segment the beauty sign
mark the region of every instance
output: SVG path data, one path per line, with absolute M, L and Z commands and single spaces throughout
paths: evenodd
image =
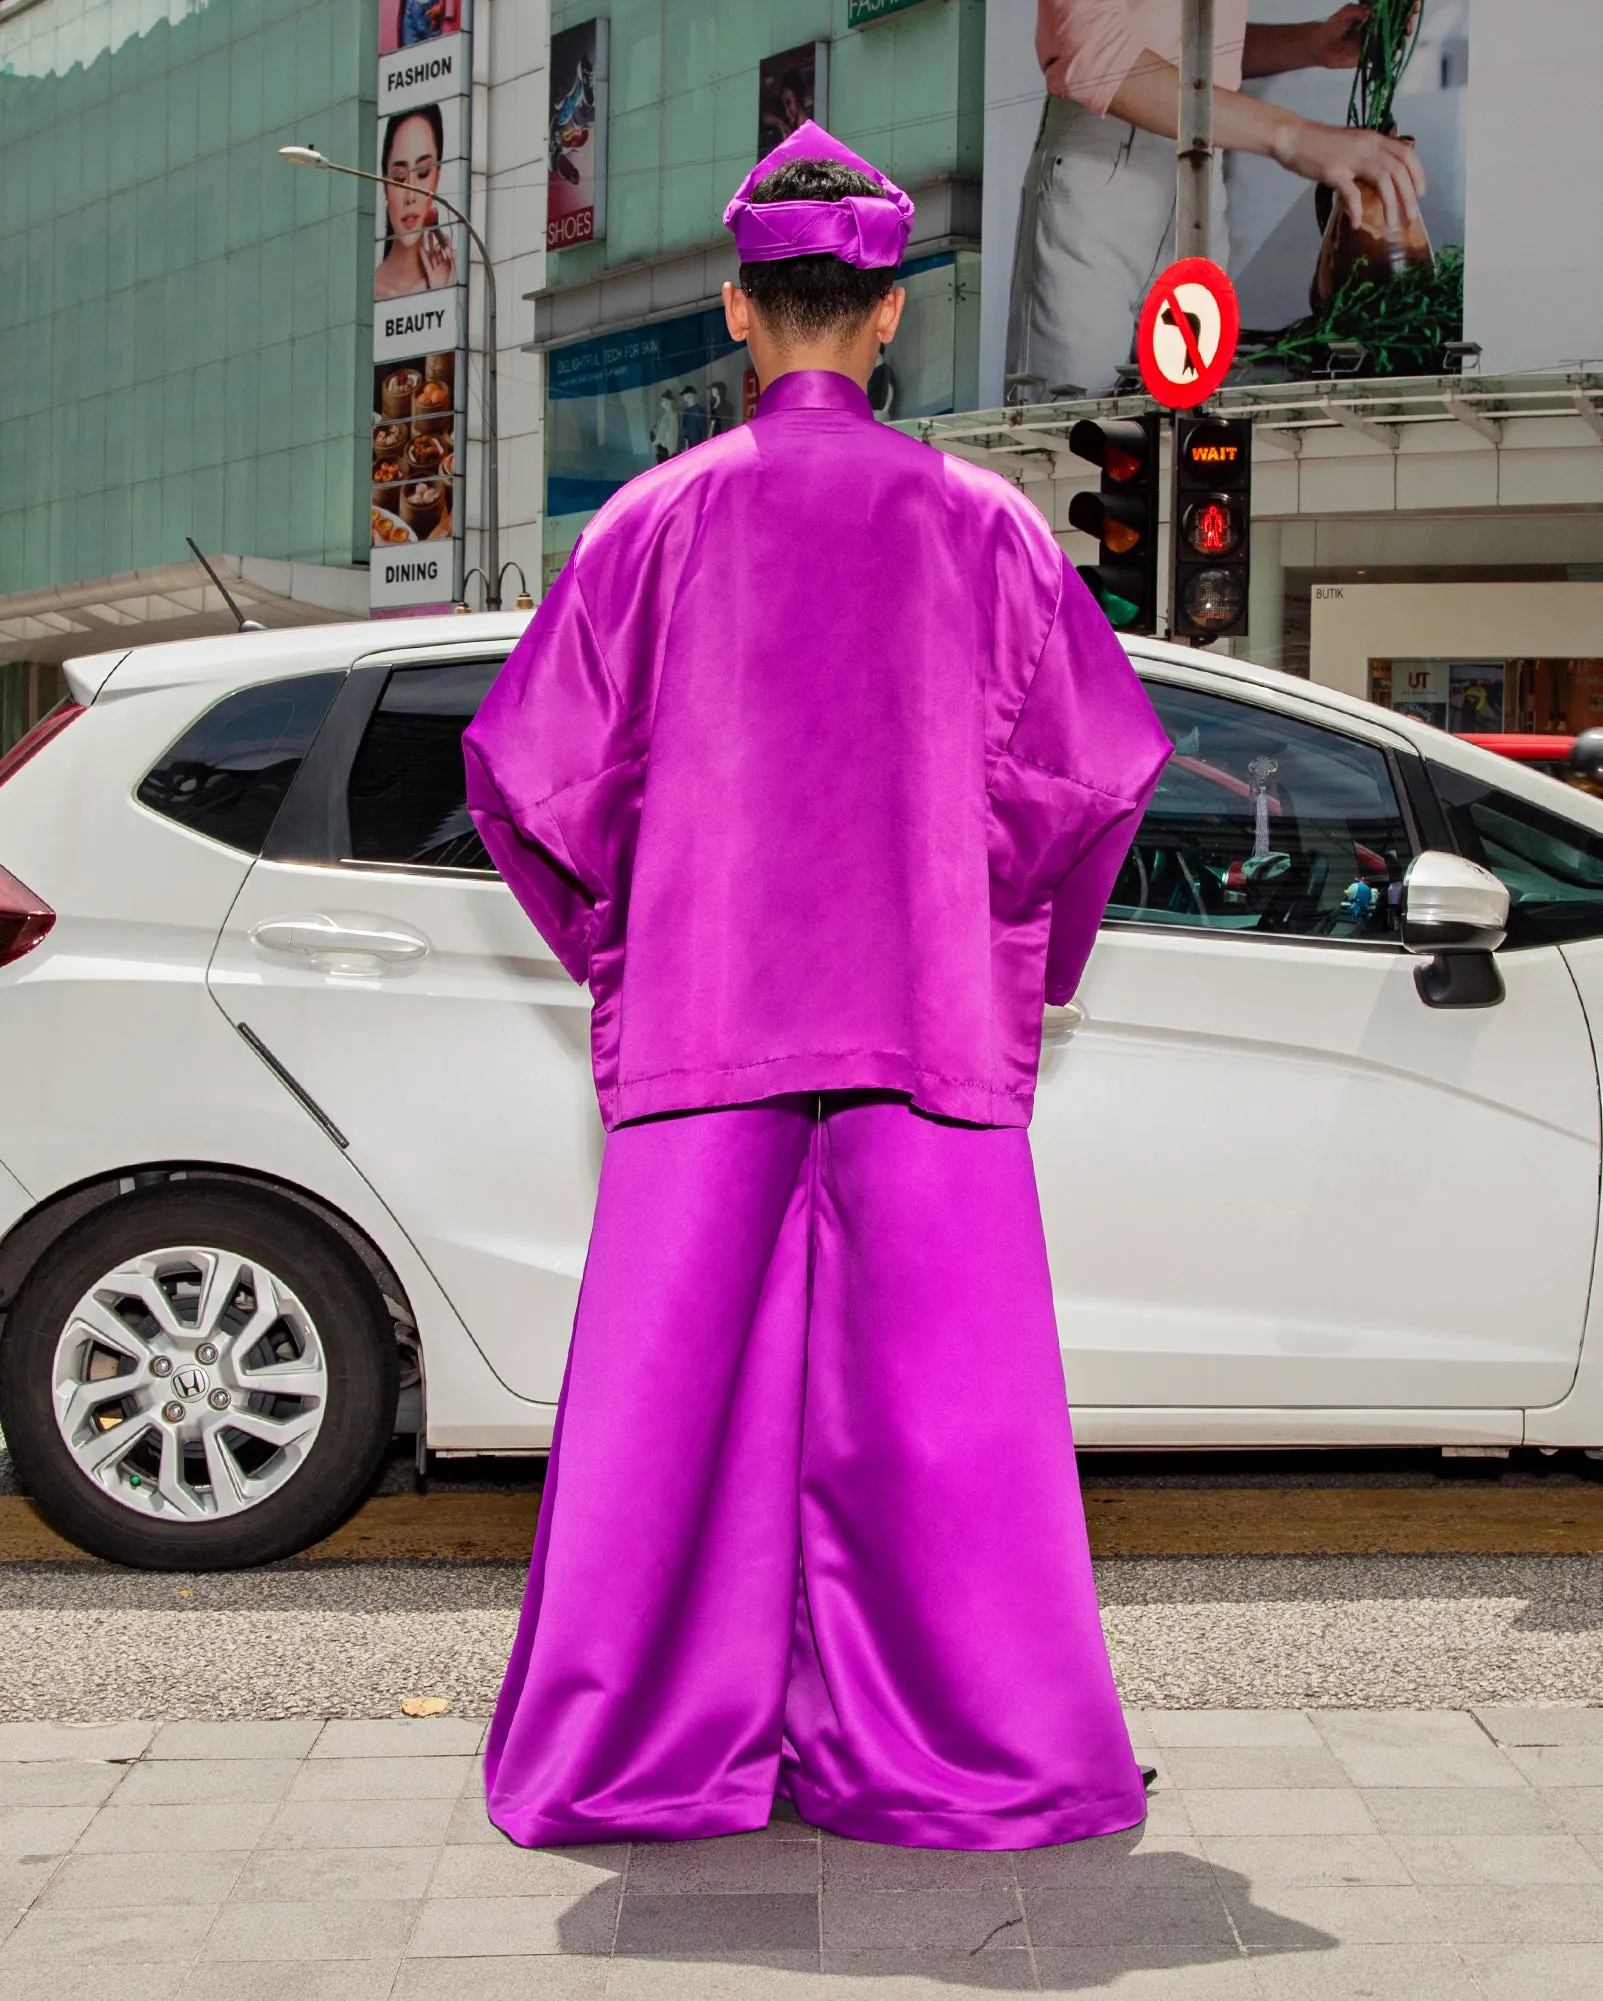
M 1235 355 L 1240 329 L 1240 315 L 1235 291 L 1225 272 L 1208 258 L 1184 258 L 1172 264 L 1152 283 L 1137 325 L 1136 353 L 1145 387 L 1154 400 L 1171 409 L 1190 409 L 1206 401 L 1220 387 Z

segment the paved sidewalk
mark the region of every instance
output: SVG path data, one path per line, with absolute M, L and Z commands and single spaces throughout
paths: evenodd
M 787 1816 L 754 1835 L 689 1844 L 523 1852 L 484 1821 L 478 1759 L 483 1725 L 459 1719 L 0 1725 L 0 2001 L 658 2001 L 861 2001 L 1032 1991 L 1187 2001 L 1392 2001 L 1593 2001 L 1603 1990 L 1603 1707 L 1454 1711 L 1156 1711 L 1133 1715 L 1133 1732 L 1161 1773 L 1145 1830 L 1056 1850 L 981 1856 L 884 1848 L 820 1837 Z

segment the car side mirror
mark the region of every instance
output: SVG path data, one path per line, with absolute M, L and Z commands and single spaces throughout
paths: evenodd
M 1576 738 L 1569 754 L 1568 765 L 1570 776 L 1596 781 L 1603 780 L 1603 727 L 1592 727 L 1581 732 Z
M 1430 958 L 1414 972 L 1416 988 L 1427 1005 L 1434 1007 L 1483 1007 L 1497 1004 L 1505 995 L 1503 980 L 1493 956 L 1506 937 L 1509 909 L 1509 891 L 1494 873 L 1460 856 L 1442 851 L 1427 851 L 1415 857 L 1404 877 L 1401 938 L 1405 951 Z

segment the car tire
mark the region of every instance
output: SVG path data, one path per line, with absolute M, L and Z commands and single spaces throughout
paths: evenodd
M 400 1367 L 390 1322 L 373 1281 L 346 1245 L 309 1215 L 273 1198 L 197 1181 L 134 1193 L 97 1210 L 56 1242 L 23 1286 L 0 1337 L 0 1419 L 20 1483 L 58 1532 L 98 1557 L 144 1569 L 208 1571 L 251 1566 L 294 1555 L 334 1530 L 370 1487 L 394 1427 Z M 119 1452 L 107 1435 L 126 1428 L 131 1442 Z

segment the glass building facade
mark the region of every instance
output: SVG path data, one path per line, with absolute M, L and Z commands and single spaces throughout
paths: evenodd
M 356 0 L 0 0 L 0 415 L 5 471 L 0 487 L 0 599 L 185 561 L 187 534 L 210 550 L 346 568 L 367 558 L 367 497 L 357 440 L 365 425 L 369 367 L 372 207 L 359 183 L 332 174 L 296 172 L 275 156 L 279 144 L 309 141 L 336 159 L 365 160 L 372 133 L 376 9 Z M 30 653 L 0 626 L 0 658 Z

